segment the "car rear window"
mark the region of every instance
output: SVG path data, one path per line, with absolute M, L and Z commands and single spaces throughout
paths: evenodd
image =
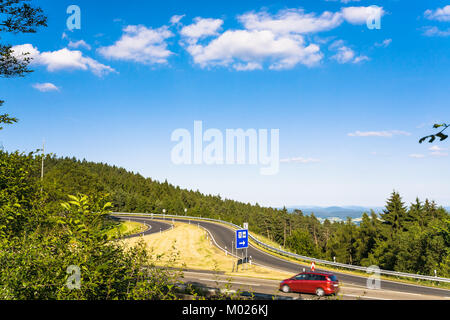
M 332 281 L 337 281 L 337 277 L 335 275 L 331 275 L 327 277 Z

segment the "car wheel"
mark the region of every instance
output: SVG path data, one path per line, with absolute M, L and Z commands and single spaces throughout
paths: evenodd
M 324 296 L 325 292 L 324 291 L 322 288 L 317 288 L 316 291 L 316 295 L 320 297 Z
M 284 285 L 282 288 L 282 291 L 285 293 L 289 293 L 291 291 L 289 286 L 288 285 Z

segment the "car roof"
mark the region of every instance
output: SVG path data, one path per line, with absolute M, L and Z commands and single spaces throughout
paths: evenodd
M 333 273 L 329 272 L 321 272 L 309 271 L 305 271 L 307 272 L 302 272 L 298 274 L 312 274 L 325 275 L 330 276 L 334 275 Z

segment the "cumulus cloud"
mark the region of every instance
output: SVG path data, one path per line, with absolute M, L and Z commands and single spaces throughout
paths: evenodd
M 370 58 L 364 55 L 359 55 L 361 56 L 358 56 L 351 62 L 357 64 L 362 62 L 365 61 L 369 61 L 370 59 Z
M 214 66 L 230 67 L 240 71 L 262 69 L 266 67 L 274 70 L 289 69 L 299 65 L 311 67 L 320 63 L 324 56 L 317 41 L 312 40 L 309 35 L 334 29 L 346 21 L 355 24 L 361 24 L 377 14 L 381 16 L 384 12 L 382 7 L 371 6 L 369 7 L 352 7 L 342 8 L 339 12 L 308 13 L 303 9 L 285 9 L 272 14 L 264 10 L 257 12 L 253 11 L 237 16 L 238 21 L 243 25 L 242 29 L 230 29 L 222 31 L 224 21 L 220 19 L 204 18 L 198 17 L 194 19 L 192 24 L 186 25 L 181 29 L 182 43 L 193 59 L 193 62 L 203 68 Z M 366 56 L 357 54 L 350 48 L 344 45 L 334 48 L 336 52 L 333 58 L 340 63 L 360 63 L 370 59 Z
M 318 63 L 322 58 L 322 54 L 319 47 L 315 44 L 305 45 L 302 37 L 277 36 L 272 32 L 268 30 L 264 30 L 260 31 L 256 30 L 230 30 L 226 31 L 206 45 L 196 44 L 198 43 L 188 45 L 187 50 L 192 56 L 195 62 L 202 67 L 206 67 L 212 65 L 232 66 L 238 70 L 243 70 L 244 64 L 248 71 L 260 67 L 264 61 L 268 61 L 270 69 L 278 70 L 291 68 L 300 63 L 308 66 L 312 66 Z
M 179 33 L 186 38 L 194 41 L 205 37 L 218 35 L 218 31 L 221 27 L 224 21 L 220 19 L 204 18 L 198 17 L 194 19 L 194 23 L 183 27 Z
M 334 13 L 327 11 L 318 16 L 314 13 L 307 13 L 302 9 L 288 9 L 281 11 L 275 15 L 271 15 L 266 12 L 252 12 L 239 16 L 238 19 L 244 26 L 247 30 L 269 30 L 276 34 L 296 33 L 299 34 L 315 33 L 333 29 L 340 25 L 343 21 L 341 13 L 338 12 Z
M 75 42 L 71 41 L 68 43 L 68 47 L 77 49 L 75 48 L 83 47 L 88 50 L 91 50 L 91 46 L 83 40 L 80 40 Z
M 450 36 L 450 29 L 444 30 L 442 30 L 435 26 L 433 27 L 428 26 L 423 28 L 423 35 L 430 37 L 438 36 L 439 37 L 445 37 Z
M 129 25 L 124 28 L 122 37 L 112 45 L 99 48 L 98 52 L 105 57 L 111 59 L 131 61 L 146 64 L 165 64 L 172 52 L 167 49 L 166 39 L 171 38 L 173 34 L 166 25 L 157 29 L 148 28 L 142 25 Z
M 175 15 L 171 17 L 170 22 L 172 24 L 179 24 L 181 20 L 185 15 Z
M 411 133 L 403 131 L 395 130 L 391 130 L 389 131 L 357 131 L 352 133 L 348 133 L 348 136 L 356 137 L 354 136 L 363 137 L 392 137 L 396 135 L 400 135 L 409 136 L 411 135 Z
M 344 64 L 342 63 L 347 63 L 353 61 L 355 57 L 355 54 L 353 50 L 345 46 L 344 46 L 337 48 L 337 54 L 333 55 L 335 56 L 330 57 L 335 60 L 339 63 Z
M 39 91 L 44 92 L 55 91 L 59 91 L 59 89 L 56 85 L 46 82 L 48 83 L 36 83 L 31 86 Z
M 213 19 L 195 18 L 192 24 L 183 27 L 180 33 L 187 51 L 191 54 L 194 62 L 203 68 L 213 66 L 228 66 L 240 71 L 244 71 L 261 69 L 267 64 L 268 68 L 273 70 L 288 69 L 300 64 L 312 66 L 320 62 L 323 56 L 318 45 L 314 44 L 306 44 L 304 37 L 300 34 L 308 29 L 302 28 L 300 20 L 304 19 L 310 24 L 315 15 L 306 15 L 300 10 L 286 10 L 273 17 L 265 13 L 249 13 L 238 17 L 245 29 L 229 30 L 219 33 L 223 23 L 222 19 Z M 208 37 L 215 37 L 207 42 L 203 41 Z M 291 22 L 295 26 L 288 26 Z
M 11 47 L 15 55 L 21 57 L 24 53 L 28 53 L 27 57 L 32 57 L 31 64 L 46 66 L 47 70 L 51 72 L 67 69 L 80 70 L 89 70 L 97 76 L 102 76 L 115 71 L 113 68 L 102 64 L 95 60 L 89 57 L 85 57 L 81 51 L 64 48 L 56 51 L 51 51 L 41 52 L 31 44 L 24 44 Z
M 390 39 L 386 39 L 380 43 L 375 43 L 375 46 L 378 47 L 382 47 L 386 48 L 387 47 L 392 43 L 392 39 L 388 38 Z
M 375 19 L 373 18 L 380 17 L 380 18 L 386 13 L 382 7 L 374 6 L 370 6 L 364 7 L 363 5 L 359 7 L 346 7 L 341 10 L 344 19 L 348 22 L 352 24 L 366 24 L 368 20 Z
M 342 40 L 338 40 L 334 42 L 329 46 L 329 49 L 333 51 L 337 51 L 337 53 L 330 58 L 334 60 L 341 64 L 350 63 L 360 63 L 370 59 L 366 56 L 362 55 L 357 56 L 353 49 L 350 48 L 344 45 L 344 43 Z
M 234 65 L 233 66 L 234 69 L 238 71 L 245 71 L 254 70 L 258 70 L 262 69 L 262 65 L 260 63 L 250 62 L 246 64 L 238 63 Z
M 445 7 L 434 10 L 429 9 L 424 12 L 425 19 L 426 18 L 430 20 L 445 21 L 447 22 L 450 21 L 450 5 L 446 5 Z

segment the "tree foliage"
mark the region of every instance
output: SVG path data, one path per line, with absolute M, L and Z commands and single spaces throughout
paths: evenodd
M 421 138 L 419 141 L 419 143 L 421 143 L 427 140 L 430 143 L 434 142 L 436 139 L 437 138 L 441 139 L 438 141 L 443 141 L 448 138 L 448 135 L 444 134 L 444 132 L 450 125 L 448 124 L 443 123 L 441 124 L 435 124 L 434 123 L 433 128 L 437 129 L 438 128 L 442 128 L 438 133 L 429 135 Z
M 29 5 L 30 0 L 0 0 L 0 38 L 2 33 L 35 33 L 38 27 L 47 27 L 47 18 L 40 7 L 33 7 Z M 22 77 L 31 72 L 28 66 L 32 59 L 27 52 L 18 55 L 13 52 L 11 44 L 0 44 L 0 78 Z M 11 124 L 17 122 L 16 118 L 12 117 L 8 114 L 0 114 L 0 130 L 3 129 L 2 124 Z M 0 99 L 0 107 L 3 105 L 4 101 Z
M 108 194 L 100 193 L 88 195 L 71 195 L 63 201 L 58 201 L 58 208 L 42 190 L 39 175 L 40 156 L 29 154 L 0 152 L 0 299 L 176 299 L 174 285 L 179 274 L 154 265 L 159 257 L 154 256 L 142 242 L 132 247 L 126 246 L 120 241 L 109 241 L 106 234 L 108 223 L 107 217 L 112 204 L 107 199 Z M 70 276 L 67 272 L 69 266 L 76 266 L 80 269 L 81 285 L 79 289 L 70 288 L 67 284 Z
M 114 166 L 68 158 L 58 158 L 54 156 L 47 156 L 45 160 L 46 165 L 44 188 L 52 202 L 64 200 L 66 194 L 74 194 L 80 192 L 89 195 L 109 193 L 113 211 L 124 212 L 162 213 L 164 208 L 168 214 L 183 214 L 186 207 L 188 215 L 214 218 L 229 221 L 239 225 L 248 222 L 251 231 L 260 234 L 297 253 L 303 255 L 332 260 L 336 257 L 337 262 L 368 266 L 374 264 L 386 269 L 434 275 L 434 267 L 442 275 L 450 276 L 443 265 L 448 257 L 448 243 L 445 220 L 450 216 L 445 210 L 429 200 L 422 202 L 418 199 L 408 206 L 403 202 L 399 193 L 394 191 L 387 200 L 385 210 L 377 215 L 374 211 L 363 215 L 362 220 L 358 226 L 350 220 L 343 222 L 320 221 L 313 214 L 308 216 L 297 210 L 289 213 L 286 209 L 268 208 L 235 201 L 212 195 L 205 195 L 198 191 L 182 189 L 167 182 L 156 181 Z

